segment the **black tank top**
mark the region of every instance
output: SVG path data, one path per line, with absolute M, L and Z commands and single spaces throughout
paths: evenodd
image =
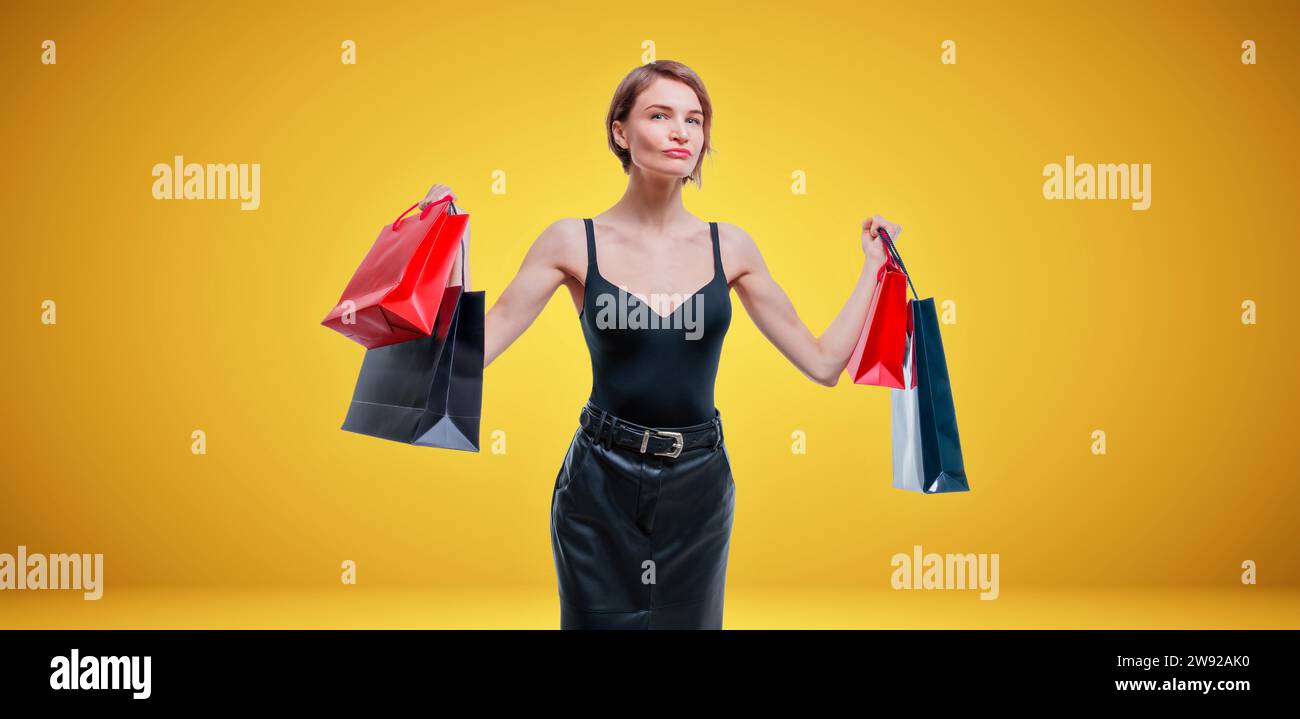
M 725 272 L 722 267 L 717 222 L 709 222 L 714 258 L 714 276 L 708 283 L 687 298 L 665 318 L 656 310 L 673 304 L 674 297 L 660 304 L 654 296 L 647 297 L 654 309 L 637 296 L 607 281 L 598 270 L 593 219 L 585 218 L 588 264 L 584 288 L 583 308 L 579 315 L 591 358 L 593 381 L 590 403 L 622 419 L 650 427 L 672 427 L 710 422 L 714 416 L 714 387 L 723 341 L 731 320 L 731 298 Z

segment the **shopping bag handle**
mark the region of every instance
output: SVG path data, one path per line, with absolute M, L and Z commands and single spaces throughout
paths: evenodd
M 911 280 L 910 275 L 907 271 L 897 250 L 887 231 L 883 228 L 877 228 L 877 232 L 883 239 L 887 250 L 892 256 L 897 263 L 907 279 L 909 287 L 911 287 L 914 297 L 920 299 Z
M 447 196 L 429 204 L 422 210 L 418 217 L 419 220 L 424 220 L 431 211 L 435 205 L 439 204 L 445 200 L 454 200 L 454 195 L 447 195 Z M 403 218 L 414 209 L 420 205 L 418 201 L 405 210 L 392 224 L 392 230 L 397 230 Z

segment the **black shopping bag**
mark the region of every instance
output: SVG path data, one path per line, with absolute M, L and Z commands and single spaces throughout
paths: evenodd
M 939 329 L 939 325 L 933 297 L 909 301 L 914 331 L 912 348 L 916 365 L 916 394 L 921 455 L 921 492 L 930 493 L 969 491 L 960 444 L 952 388 Z
M 485 291 L 467 291 L 462 278 L 462 285 L 446 287 L 435 330 L 430 336 L 366 350 L 351 404 L 342 426 L 344 430 L 404 443 L 479 452 L 484 350 Z M 462 249 L 462 277 L 469 258 Z

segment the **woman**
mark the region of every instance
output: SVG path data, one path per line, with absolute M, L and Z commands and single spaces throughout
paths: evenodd
M 682 186 L 693 179 L 699 186 L 704 155 L 710 152 L 711 102 L 700 78 L 687 67 L 674 61 L 657 61 L 632 70 L 615 91 L 605 124 L 609 145 L 630 178 L 624 195 L 612 208 L 590 219 L 559 219 L 544 230 L 526 254 L 519 272 L 486 315 L 485 367 L 501 354 L 534 320 L 561 284 L 570 289 L 593 363 L 593 388 L 557 477 L 552 499 L 551 532 L 561 603 L 561 628 L 721 628 L 726 568 L 733 517 L 735 487 L 713 392 L 723 338 L 730 324 L 732 287 L 761 332 L 810 380 L 834 387 L 857 342 L 885 253 L 876 231 L 882 226 L 896 239 L 902 229 L 878 216 L 863 223 L 864 268 L 844 307 L 820 338 L 812 335 L 769 272 L 753 239 L 736 225 L 698 220 L 682 206 Z M 421 208 L 452 192 L 446 185 L 433 185 Z

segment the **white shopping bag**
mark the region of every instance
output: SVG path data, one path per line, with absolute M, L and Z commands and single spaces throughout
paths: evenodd
M 920 430 L 920 418 L 913 360 L 913 339 L 914 335 L 910 303 L 905 344 L 903 375 L 906 389 L 890 388 L 892 406 L 891 411 L 893 478 L 893 487 L 905 490 L 923 492 L 923 457 Z

